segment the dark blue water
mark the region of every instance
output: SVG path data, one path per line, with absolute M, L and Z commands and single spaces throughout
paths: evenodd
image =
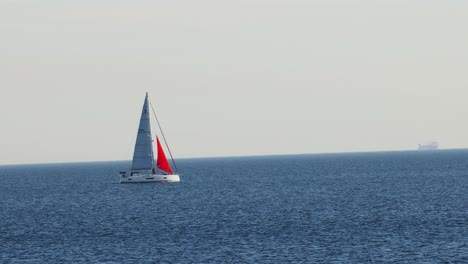
M 451 151 L 372 153 L 180 160 L 178 165 L 182 171 L 182 182 L 174 184 L 146 184 L 118 185 L 118 171 L 129 167 L 129 162 L 88 163 L 8 166 L 0 166 L 0 263 L 254 263 L 468 263 L 468 150 Z

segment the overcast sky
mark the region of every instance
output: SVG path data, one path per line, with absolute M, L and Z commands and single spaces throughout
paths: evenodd
M 210 0 L 148 0 L 144 1 L 90 0 L 71 1 L 57 0 L 0 0 L 0 164 L 117 160 L 131 160 L 144 94 L 148 90 L 175 158 L 252 155 L 416 149 L 419 142 L 439 141 L 441 148 L 468 148 L 468 0 L 433 0 L 240 0 L 232 1 Z

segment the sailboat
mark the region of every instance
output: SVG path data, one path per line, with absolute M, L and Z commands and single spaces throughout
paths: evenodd
M 151 131 L 150 118 L 148 92 L 146 94 L 141 115 L 134 151 L 134 152 L 130 174 L 128 176 L 126 171 L 120 171 L 120 183 L 143 183 L 166 182 L 179 182 L 180 178 L 177 172 L 177 168 L 165 138 L 158 120 L 155 114 L 154 115 L 161 133 L 162 137 L 169 152 L 175 171 L 173 171 L 167 159 L 162 146 L 158 137 L 156 137 L 157 153 L 157 162 L 155 162 L 153 147 L 153 139 Z

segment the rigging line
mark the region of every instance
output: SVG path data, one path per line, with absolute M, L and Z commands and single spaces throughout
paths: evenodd
M 150 104 L 152 110 L 156 120 L 159 128 L 161 132 L 161 134 L 164 140 L 164 142 L 167 148 L 171 158 L 172 162 L 173 162 L 176 173 L 178 174 L 178 170 L 176 164 L 174 160 L 171 152 L 166 139 L 161 126 L 157 117 L 155 113 L 155 111 L 151 102 L 151 101 L 148 100 Z

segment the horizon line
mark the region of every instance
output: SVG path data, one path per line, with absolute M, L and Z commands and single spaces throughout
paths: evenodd
M 461 150 L 468 150 L 468 148 L 449 148 L 445 149 L 425 150 L 412 149 L 390 150 L 363 151 L 354 151 L 332 152 L 304 153 L 296 153 L 274 154 L 261 154 L 243 155 L 221 156 L 205 156 L 195 157 L 175 158 L 175 160 L 181 160 L 204 159 L 212 159 L 235 158 L 244 158 L 265 157 L 288 156 L 313 155 L 319 155 L 350 154 L 357 153 L 355 154 L 363 153 L 375 153 L 398 152 L 423 152 L 423 153 L 440 151 Z M 109 160 L 87 161 L 74 161 L 52 162 L 40 162 L 24 163 L 20 163 L 0 164 L 0 166 L 12 166 L 35 165 L 65 164 L 88 163 L 95 163 L 116 162 L 120 162 L 131 161 L 130 159 L 128 160 Z

